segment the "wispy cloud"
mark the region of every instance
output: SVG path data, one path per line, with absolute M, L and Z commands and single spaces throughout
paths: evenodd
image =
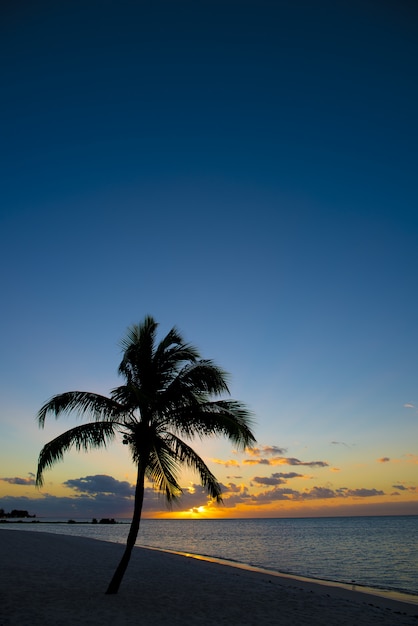
M 268 489 L 257 494 L 250 494 L 246 491 L 234 492 L 230 498 L 228 493 L 225 494 L 224 502 L 226 507 L 233 507 L 239 504 L 244 504 L 255 507 L 280 501 L 302 502 L 316 500 L 346 500 L 349 498 L 360 499 L 373 498 L 385 495 L 382 490 L 365 488 L 355 489 L 341 488 L 335 490 L 329 487 L 316 486 L 301 492 L 291 488 L 274 485 L 272 489 Z
M 271 486 L 283 484 L 286 484 L 287 481 L 281 478 L 276 477 L 272 476 L 268 477 L 259 477 L 257 476 L 252 479 L 253 483 L 261 485 Z
M 295 472 L 290 472 L 288 473 L 275 473 L 268 477 L 259 477 L 257 476 L 252 479 L 252 482 L 259 485 L 273 485 L 286 484 L 289 479 L 296 478 L 303 478 L 304 476 Z
M 406 403 L 402 406 L 405 408 L 410 409 L 414 409 L 415 407 L 416 406 L 412 403 Z
M 270 466 L 279 465 L 302 466 L 315 467 L 327 467 L 330 465 L 324 461 L 302 461 L 296 458 L 292 457 L 274 457 L 276 458 L 267 459 L 263 458 L 257 459 L 244 459 L 243 463 L 249 465 L 254 465 L 258 464 L 265 465 L 272 465 Z
M 388 457 L 384 457 L 377 459 L 377 462 L 382 463 L 386 463 L 390 462 L 391 459 Z
M 276 477 L 280 477 L 284 479 L 301 478 L 306 478 L 306 476 L 302 474 L 300 474 L 296 472 L 282 472 L 278 473 L 275 473 L 271 476 Z
M 375 489 L 369 489 L 365 488 L 355 489 L 342 488 L 335 490 L 329 488 L 315 487 L 314 488 L 302 494 L 303 499 L 309 498 L 307 499 L 340 498 L 346 498 L 350 497 L 359 498 L 373 497 L 385 495 L 383 491 Z
M 224 460 L 213 458 L 212 457 L 211 461 L 216 464 L 224 466 L 225 468 L 234 467 L 240 467 L 240 465 L 236 460 L 232 459 L 228 460 Z
M 254 447 L 246 448 L 247 455 L 258 457 L 262 455 L 268 456 L 281 455 L 285 454 L 287 449 L 276 446 L 263 446 L 259 447 Z
M 35 484 L 35 481 L 32 474 L 31 473 L 30 478 L 12 477 L 0 477 L 0 480 L 7 483 L 15 485 L 20 485 L 24 486 L 33 485 Z
M 244 459 L 242 464 L 251 465 L 271 465 L 275 464 L 271 461 L 273 460 L 265 459 Z
M 353 497 L 362 498 L 380 496 L 386 495 L 384 491 L 375 489 L 360 488 L 358 489 L 346 489 L 344 493 L 344 497 Z
M 395 489 L 399 491 L 410 492 L 414 493 L 418 491 L 418 488 L 415 486 L 407 486 L 403 484 L 396 484 L 392 486 Z

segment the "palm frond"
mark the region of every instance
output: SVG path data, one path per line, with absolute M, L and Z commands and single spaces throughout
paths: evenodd
M 215 499 L 218 503 L 222 502 L 222 492 L 221 487 L 213 473 L 210 470 L 201 457 L 187 444 L 175 435 L 170 433 L 166 435 L 166 440 L 170 447 L 174 452 L 179 463 L 184 464 L 199 474 L 202 486 L 206 488 L 210 496 Z
M 120 343 L 123 350 L 125 352 L 143 342 L 146 343 L 155 343 L 155 336 L 158 324 L 151 315 L 147 315 L 141 323 L 132 325 L 127 329 L 125 337 L 123 337 Z
M 146 471 L 147 476 L 154 484 L 158 491 L 164 493 L 168 503 L 176 499 L 182 494 L 182 490 L 178 482 L 178 476 L 180 469 L 179 460 L 164 440 L 158 437 L 154 439 Z
M 112 399 L 119 405 L 123 407 L 127 413 L 131 413 L 145 402 L 147 398 L 141 389 L 136 384 L 128 383 L 112 389 L 110 394 Z
M 167 400 L 176 403 L 182 400 L 182 396 L 187 397 L 200 397 L 209 399 L 210 396 L 219 396 L 223 394 L 229 394 L 229 388 L 227 382 L 228 374 L 216 365 L 210 360 L 204 360 L 202 359 L 194 363 L 186 365 L 178 374 L 166 390 L 166 394 Z
M 159 370 L 167 372 L 170 371 L 177 372 L 182 363 L 197 361 L 200 357 L 198 349 L 189 343 L 185 343 L 182 337 L 175 327 L 160 341 L 155 351 L 154 359 Z
M 143 322 L 139 324 L 132 325 L 128 330 L 125 337 L 121 342 L 124 353 L 118 371 L 129 380 L 140 380 L 143 374 L 152 363 L 155 347 L 156 334 L 158 323 L 150 316 L 146 316 Z
M 80 391 L 72 391 L 54 396 L 43 405 L 37 414 L 37 418 L 39 426 L 43 427 L 45 422 L 46 417 L 49 413 L 58 418 L 60 414 L 67 414 L 74 412 L 79 416 L 83 416 L 88 413 L 94 420 L 99 421 L 104 419 L 108 420 L 115 421 L 119 418 L 123 412 L 123 407 L 114 400 L 96 393 Z
M 43 486 L 43 473 L 46 468 L 50 468 L 57 462 L 62 460 L 65 453 L 74 447 L 78 450 L 88 451 L 90 449 L 95 448 L 106 447 L 107 443 L 114 439 L 117 431 L 117 425 L 113 422 L 92 422 L 77 426 L 65 432 L 46 444 L 42 449 L 39 456 L 36 480 L 36 486 Z
M 251 429 L 253 418 L 252 413 L 240 402 L 233 400 L 218 400 L 220 401 L 205 402 L 200 404 L 178 408 L 176 412 L 171 412 L 169 420 L 175 431 L 191 439 L 196 435 L 201 437 L 221 435 L 226 437 L 240 449 L 253 445 L 256 441 Z

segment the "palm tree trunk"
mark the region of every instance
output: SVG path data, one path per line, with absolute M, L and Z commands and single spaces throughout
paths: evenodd
M 132 550 L 135 545 L 139 529 L 144 495 L 144 478 L 145 480 L 144 463 L 138 464 L 137 480 L 135 492 L 134 509 L 133 516 L 130 528 L 124 553 L 118 566 L 107 589 L 106 594 L 116 594 L 118 591 L 129 562 L 131 556 Z

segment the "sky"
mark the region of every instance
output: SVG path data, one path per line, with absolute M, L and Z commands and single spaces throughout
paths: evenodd
M 42 491 L 33 486 L 41 446 L 77 422 L 73 417 L 47 420 L 44 430 L 37 428 L 36 411 L 53 395 L 70 390 L 87 390 L 105 394 L 122 382 L 117 375 L 125 329 L 150 314 L 159 322 L 160 338 L 174 326 L 202 353 L 230 373 L 230 396 L 245 403 L 254 414 L 255 447 L 244 451 L 235 450 L 227 440 L 211 439 L 193 444 L 223 486 L 224 505 L 210 503 L 194 474 L 182 476 L 183 498 L 170 510 L 147 484 L 145 517 L 215 518 L 418 514 L 418 387 L 417 383 L 418 163 L 418 9 L 413 1 L 218 0 L 41 2 L 5 3 L 0 10 L 1 92 L 1 169 L 0 238 L 2 310 L 0 368 L 0 509 L 24 509 L 40 517 L 130 517 L 136 472 L 122 443 L 88 454 L 72 452 L 46 474 Z

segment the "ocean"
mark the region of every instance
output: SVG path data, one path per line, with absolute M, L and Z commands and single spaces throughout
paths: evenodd
M 142 520 L 137 545 L 217 558 L 282 573 L 390 591 L 407 593 L 418 597 L 418 516 L 393 516 L 387 517 L 362 517 L 283 519 L 175 520 Z M 129 527 L 126 519 L 115 524 L 10 522 L 5 524 L 0 524 L 0 528 L 59 533 L 89 537 L 119 543 L 125 543 Z

